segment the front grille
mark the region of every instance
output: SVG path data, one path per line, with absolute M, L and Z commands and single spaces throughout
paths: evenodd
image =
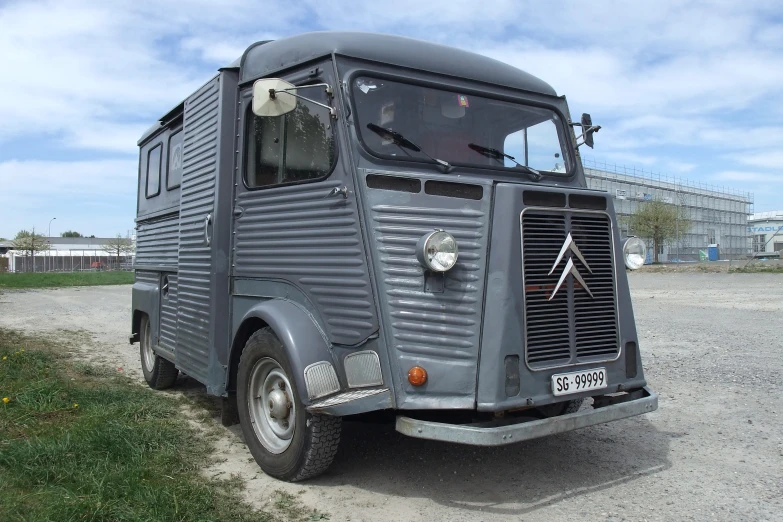
M 528 366 L 535 369 L 617 358 L 619 348 L 612 253 L 612 233 L 610 220 L 607 214 L 542 210 L 523 211 L 521 220 L 526 337 L 526 359 Z M 569 274 L 550 301 L 550 298 L 570 259 L 592 296 Z M 572 249 L 568 248 L 550 275 L 552 268 L 567 240 L 569 234 L 592 272 L 585 266 Z

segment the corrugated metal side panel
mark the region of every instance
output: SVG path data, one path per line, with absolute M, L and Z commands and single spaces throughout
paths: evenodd
M 135 282 L 147 283 L 155 285 L 159 284 L 159 272 L 135 270 Z
M 198 380 L 206 382 L 210 345 L 210 313 L 211 249 L 205 242 L 205 217 L 213 212 L 218 150 L 218 114 L 219 100 L 218 79 L 215 78 L 190 97 L 185 104 L 183 168 L 181 191 L 179 253 L 178 312 L 177 365 Z
M 368 212 L 367 224 L 373 243 L 371 247 L 386 340 L 398 382 L 398 405 L 404 408 L 430 407 L 469 408 L 474 406 L 479 356 L 491 195 L 491 188 L 484 186 L 482 200 L 365 188 Z M 425 271 L 416 258 L 415 248 L 419 239 L 436 229 L 446 230 L 456 238 L 459 251 L 457 265 L 445 274 L 443 290 L 425 287 Z M 425 367 L 429 376 L 426 390 L 409 386 L 406 372 L 415 364 Z
M 137 226 L 135 265 L 165 265 L 176 266 L 178 261 L 179 231 L 179 214 L 174 214 L 158 219 L 140 222 Z
M 174 274 L 167 275 L 168 281 L 168 293 L 162 297 L 161 310 L 160 344 L 164 345 L 173 350 L 176 348 L 177 332 L 177 276 Z
M 482 210 L 403 207 L 384 205 L 373 205 L 374 234 L 382 272 L 383 293 L 389 306 L 396 351 L 406 354 L 451 362 L 456 359 L 476 361 L 478 354 L 483 277 L 482 251 L 486 248 L 482 241 L 488 220 Z M 419 238 L 435 229 L 445 229 L 458 240 L 459 255 L 457 265 L 447 273 L 444 293 L 424 292 L 424 270 L 416 258 L 415 247 Z
M 236 230 L 233 275 L 242 277 L 277 278 L 293 282 L 315 303 L 322 314 L 328 336 L 332 342 L 349 345 L 358 343 L 377 330 L 377 322 L 360 232 L 356 204 L 353 198 L 325 198 L 332 188 L 342 186 L 343 181 L 336 179 L 317 183 L 247 192 L 238 195 L 238 203 L 244 210 L 242 217 L 236 221 Z

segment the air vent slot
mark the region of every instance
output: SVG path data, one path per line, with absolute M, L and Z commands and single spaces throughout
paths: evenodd
M 525 191 L 523 194 L 523 202 L 525 206 L 549 207 L 562 208 L 566 207 L 566 196 L 564 193 L 552 192 L 530 191 Z
M 421 190 L 421 180 L 414 178 L 371 174 L 366 177 L 366 183 L 369 188 L 414 193 L 419 193 Z
M 577 194 L 573 194 L 569 196 L 569 204 L 571 208 L 599 210 L 606 210 L 606 198 L 602 196 L 583 195 Z
M 483 197 L 483 187 L 478 185 L 458 183 L 430 180 L 425 183 L 425 192 L 430 195 L 442 196 L 474 200 L 481 200 Z

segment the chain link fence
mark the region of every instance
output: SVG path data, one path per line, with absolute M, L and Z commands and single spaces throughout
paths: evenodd
M 19 273 L 38 272 L 68 272 L 114 270 L 124 270 L 129 271 L 133 269 L 133 256 L 114 256 L 102 255 L 98 252 L 81 251 L 63 255 L 48 255 L 44 253 L 34 256 L 23 256 L 13 255 L 6 259 L 6 271 Z M 2 261 L 0 261 L 0 271 L 2 271 Z

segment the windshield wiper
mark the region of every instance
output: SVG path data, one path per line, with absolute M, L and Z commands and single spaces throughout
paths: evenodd
M 497 149 L 486 147 L 472 143 L 469 143 L 468 147 L 478 153 L 486 157 L 497 160 L 505 164 L 502 158 L 507 158 L 514 162 L 517 167 L 529 174 L 534 181 L 539 181 L 543 178 L 540 172 L 516 161 L 514 157 L 502 152 Z
M 399 147 L 421 153 L 437 164 L 445 168 L 447 173 L 453 168 L 451 164 L 443 160 L 435 158 L 426 153 L 422 148 L 406 138 L 401 134 L 393 130 L 384 128 L 372 123 L 368 123 L 366 127 L 383 138 L 391 141 Z

